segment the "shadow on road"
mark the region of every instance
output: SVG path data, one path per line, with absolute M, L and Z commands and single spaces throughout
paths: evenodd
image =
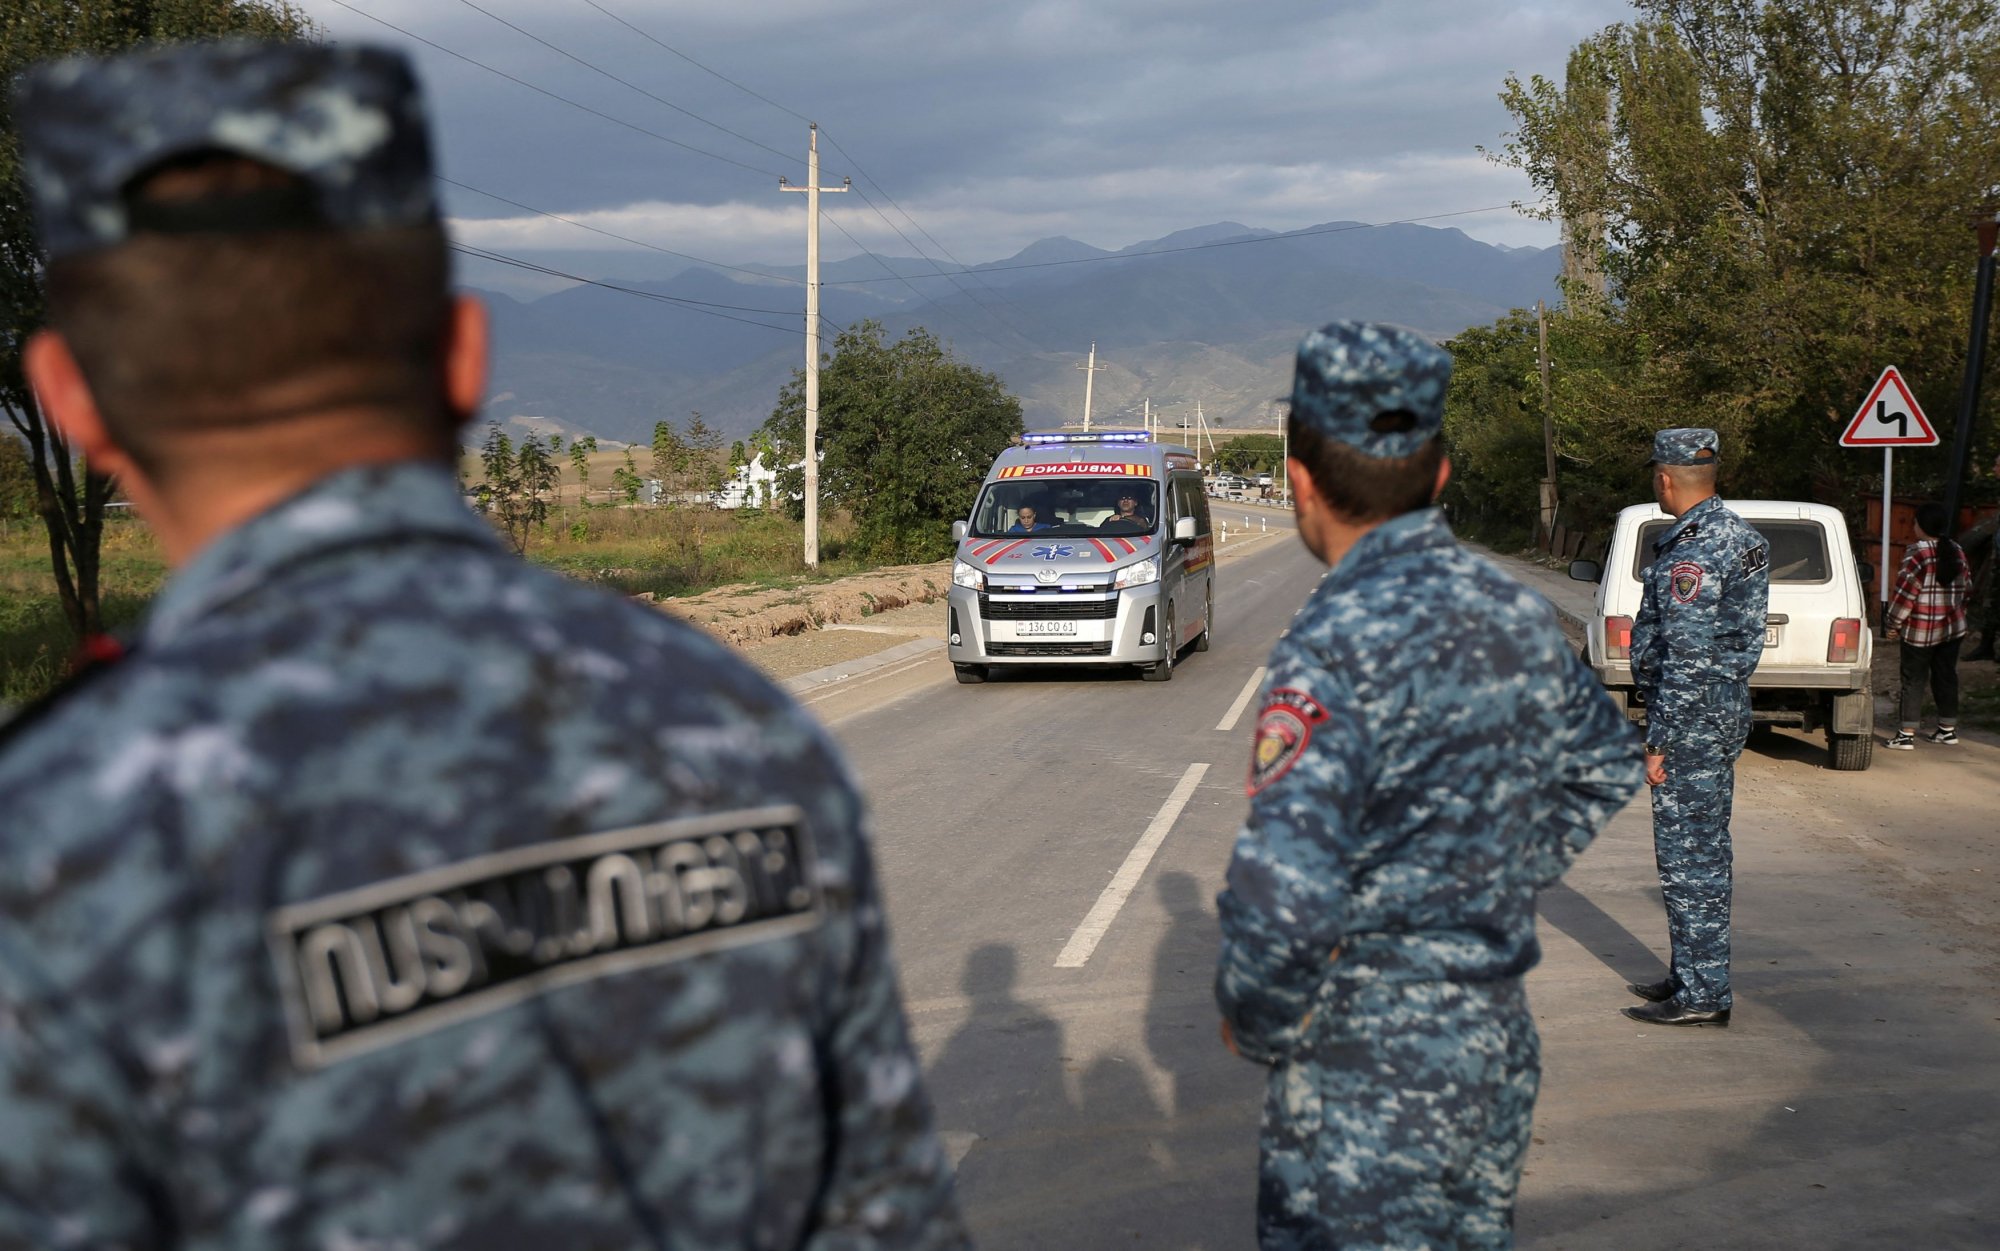
M 927 1075 L 927 1084 L 938 1106 L 939 1124 L 951 1131 L 977 1134 L 974 1155 L 1047 1132 L 1070 1114 L 1071 1104 L 1065 1087 L 1062 1027 L 1051 1015 L 1017 998 L 1018 956 L 1013 947 L 990 943 L 969 953 L 960 986 L 973 1005 L 972 1017 L 945 1046 Z M 973 1184 L 976 1169 L 961 1170 L 961 1191 Z
M 1540 891 L 1537 906 L 1539 917 L 1598 958 L 1624 982 L 1650 982 L 1658 980 L 1664 973 L 1661 960 L 1648 945 L 1592 901 L 1563 881 Z

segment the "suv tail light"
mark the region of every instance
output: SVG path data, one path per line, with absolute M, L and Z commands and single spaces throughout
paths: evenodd
M 1629 659 L 1630 653 L 1633 618 L 1625 616 L 1610 616 L 1605 619 L 1605 655 L 1607 660 L 1622 660 Z
M 1829 663 L 1857 663 L 1859 659 L 1861 622 L 1858 618 L 1841 618 L 1835 620 L 1830 629 L 1827 659 Z

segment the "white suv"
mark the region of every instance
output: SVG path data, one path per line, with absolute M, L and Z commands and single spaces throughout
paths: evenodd
M 1866 770 L 1873 750 L 1874 701 L 1871 681 L 1872 637 L 1867 627 L 1866 584 L 1840 512 L 1831 506 L 1784 501 L 1737 501 L 1726 505 L 1765 537 L 1770 546 L 1770 589 L 1764 654 L 1750 680 L 1753 718 L 1758 725 L 1785 725 L 1827 733 L 1833 769 Z M 1619 514 L 1603 567 L 1581 560 L 1570 565 L 1571 578 L 1596 582 L 1595 617 L 1587 636 L 1587 660 L 1615 699 L 1636 721 L 1644 714 L 1629 665 L 1631 629 L 1642 599 L 1641 573 L 1653 559 L 1652 546 L 1673 520 L 1655 505 L 1627 507 Z

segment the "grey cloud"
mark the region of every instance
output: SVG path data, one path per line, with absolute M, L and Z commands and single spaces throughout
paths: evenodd
M 1489 185 L 1526 197 L 1526 182 L 1505 174 L 1457 183 L 1437 169 L 1499 139 L 1508 122 L 1495 97 L 1507 72 L 1559 74 L 1570 45 L 1631 12 L 1612 0 L 1505 6 L 1450 0 L 1218 3 L 1207 0 L 1064 0 L 1027 4 L 825 3 L 692 3 L 682 0 L 599 0 L 631 23 L 814 119 L 903 205 L 980 205 L 996 182 L 1006 182 L 1008 203 L 1032 202 L 1035 185 L 1046 182 L 1050 200 L 1035 207 L 1037 234 L 1063 233 L 1112 248 L 1172 228 L 1228 219 L 1279 229 L 1378 213 L 1448 212 L 1493 202 Z M 684 107 L 796 157 L 789 162 L 699 124 L 569 62 L 470 9 L 433 0 L 352 0 L 409 30 L 595 108 L 757 167 L 755 172 L 699 157 L 560 105 L 426 48 L 414 48 L 436 103 L 445 168 L 453 178 L 566 213 L 660 199 L 707 205 L 777 200 L 772 174 L 803 178 L 804 124 L 678 60 L 578 1 L 479 0 L 511 21 Z M 1304 205 L 1291 193 L 1302 167 L 1372 172 L 1365 193 Z M 991 213 L 974 234 L 940 238 L 961 260 L 989 260 L 1022 241 Z M 338 39 L 402 40 L 323 0 L 305 6 Z M 455 193 L 450 203 L 463 216 L 514 216 L 514 210 Z M 1548 227 L 1514 223 L 1507 242 L 1553 242 Z M 824 146 L 827 175 L 856 172 L 832 145 Z M 870 243 L 883 250 L 908 251 L 877 222 Z M 1265 197 L 1277 197 L 1287 213 L 1275 219 Z M 790 262 L 789 255 L 719 257 Z M 1144 185 L 1169 170 L 1171 185 Z

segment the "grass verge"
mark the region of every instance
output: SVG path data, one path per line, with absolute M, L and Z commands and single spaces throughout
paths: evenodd
M 553 510 L 548 522 L 532 534 L 527 558 L 566 575 L 629 595 L 682 597 L 725 586 L 743 585 L 747 593 L 807 586 L 871 570 L 875 566 L 854 550 L 852 522 L 843 515 L 828 516 L 822 526 L 819 565 L 809 569 L 802 559 L 803 525 L 777 512 L 568 506 Z M 76 645 L 54 590 L 45 537 L 38 522 L 0 524 L 0 707 L 20 705 L 44 694 L 64 677 Z M 123 519 L 105 525 L 100 584 L 105 626 L 116 629 L 135 623 L 165 580 L 168 569 L 149 531 L 140 521 Z

